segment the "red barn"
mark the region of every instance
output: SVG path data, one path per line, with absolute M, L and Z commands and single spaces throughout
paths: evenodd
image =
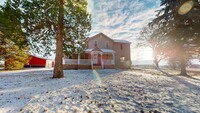
M 28 64 L 25 65 L 25 67 L 54 67 L 54 61 L 53 60 L 40 57 L 32 55 L 30 55 L 31 58 L 29 59 L 31 59 Z

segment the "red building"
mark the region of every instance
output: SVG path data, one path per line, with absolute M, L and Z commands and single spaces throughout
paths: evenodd
M 30 55 L 31 59 L 28 64 L 25 65 L 25 67 L 54 67 L 54 61 L 50 59 L 40 57 L 32 55 Z

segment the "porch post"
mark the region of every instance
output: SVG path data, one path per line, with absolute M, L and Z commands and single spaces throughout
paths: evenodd
M 80 63 L 80 52 L 78 55 L 78 66 Z
M 94 54 L 90 53 L 91 57 L 91 67 L 93 70 L 93 59 L 92 61 L 93 57 L 93 55 Z
M 112 53 L 113 57 L 113 65 L 115 65 L 115 55 L 116 54 Z
M 103 58 L 102 57 L 103 53 L 102 52 L 100 53 L 101 57 L 101 63 L 102 69 L 104 69 Z
M 62 59 L 62 63 L 65 64 L 66 64 L 66 60 L 64 56 Z

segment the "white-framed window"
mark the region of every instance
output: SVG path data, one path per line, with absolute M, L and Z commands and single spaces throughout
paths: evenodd
M 98 44 L 96 40 L 94 45 L 95 45 L 96 48 L 98 45 Z
M 110 47 L 109 46 L 108 42 L 106 42 L 106 48 Z

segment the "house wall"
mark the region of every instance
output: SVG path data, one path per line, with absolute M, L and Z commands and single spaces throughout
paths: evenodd
M 88 44 L 88 48 L 95 48 L 95 40 L 97 43 L 97 47 L 103 49 L 113 49 L 113 41 L 104 35 L 102 34 L 98 34 L 100 35 L 97 35 L 89 39 Z
M 119 42 L 115 42 L 111 39 L 105 35 L 101 33 L 99 34 L 94 36 L 88 39 L 87 49 L 88 48 L 89 49 L 95 48 L 95 49 L 92 51 L 99 51 L 98 49 L 100 48 L 103 49 L 110 49 L 115 51 L 115 66 L 113 65 L 105 65 L 104 69 L 105 68 L 108 68 L 106 69 L 118 67 L 121 68 L 125 68 L 124 64 L 131 64 L 126 62 L 130 62 L 131 58 L 130 49 L 130 43 Z M 91 69 L 91 67 L 89 64 L 88 66 L 84 65 L 83 66 L 79 65 L 64 65 L 65 69 Z M 102 57 L 104 59 L 109 59 L 109 60 L 113 59 L 113 58 L 112 54 L 108 53 L 104 53 Z M 85 52 L 84 59 L 91 59 L 91 55 Z M 98 55 L 98 62 L 99 66 L 101 63 L 100 58 L 101 60 L 101 56 L 99 55 Z M 76 59 L 79 57 L 76 55 L 72 55 L 71 59 Z M 125 62 L 121 62 L 121 57 L 125 57 Z M 96 46 L 95 45 L 95 41 L 97 42 L 97 46 Z M 82 57 L 81 59 L 83 59 Z
M 116 65 L 120 65 L 121 64 L 120 59 L 121 57 L 125 57 L 125 60 L 130 60 L 131 56 L 130 55 L 130 44 L 128 43 L 114 43 L 114 50 L 116 51 L 115 56 L 115 63 Z M 122 49 L 121 47 L 122 45 Z

